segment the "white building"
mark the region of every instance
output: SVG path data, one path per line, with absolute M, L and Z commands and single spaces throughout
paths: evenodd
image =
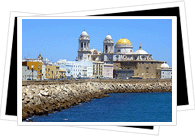
M 113 64 L 104 64 L 103 69 L 103 77 L 109 78 L 113 78 Z
M 172 69 L 171 66 L 170 68 L 168 64 L 164 63 L 162 64 L 161 65 L 161 79 L 172 79 Z
M 60 67 L 60 69 L 66 70 L 66 77 L 72 77 L 76 78 L 81 77 L 92 77 L 92 61 L 66 61 L 65 59 L 63 60 L 58 61 L 55 63 L 54 64 Z
M 37 70 L 33 70 L 33 71 L 28 69 L 27 66 L 22 66 L 22 80 L 37 80 L 38 75 L 37 74 Z

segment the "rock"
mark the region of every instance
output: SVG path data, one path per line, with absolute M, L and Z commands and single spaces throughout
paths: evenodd
M 48 96 L 49 94 L 49 93 L 42 90 L 41 89 L 40 94 L 44 96 Z
M 70 108 L 71 106 L 76 105 L 82 102 L 88 102 L 95 98 L 110 97 L 108 93 L 118 93 L 129 92 L 127 93 L 136 92 L 171 92 L 172 90 L 172 83 L 170 82 L 164 82 L 160 83 L 160 82 L 135 83 L 107 82 L 100 82 L 102 83 L 96 82 L 89 82 L 85 83 L 78 83 L 55 85 L 31 85 L 23 86 L 22 89 L 22 118 L 25 119 L 31 116 L 36 115 L 47 115 L 52 112 L 57 111 L 55 110 L 59 111 L 66 108 Z

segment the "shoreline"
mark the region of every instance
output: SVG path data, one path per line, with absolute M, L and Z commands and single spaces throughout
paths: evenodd
M 22 119 L 25 120 L 33 116 L 38 116 L 47 115 L 56 111 L 60 111 L 64 109 L 67 109 L 80 103 L 89 102 L 93 99 L 95 98 L 99 99 L 105 97 L 109 97 L 109 93 L 134 93 L 157 92 L 172 92 L 172 81 L 162 82 L 158 81 L 160 82 L 144 83 L 127 83 L 123 84 L 119 83 L 106 83 L 92 82 L 80 83 L 64 84 L 42 85 L 31 85 L 23 86 L 22 89 Z

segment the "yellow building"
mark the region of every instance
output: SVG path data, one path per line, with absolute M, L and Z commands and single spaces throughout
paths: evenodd
M 58 78 L 62 79 L 66 77 L 66 70 L 59 69 L 59 71 Z
M 40 61 L 24 61 L 23 63 L 22 61 L 22 66 L 27 66 L 28 71 L 29 70 L 33 70 L 31 69 L 34 68 L 32 69 L 37 71 L 37 74 L 38 78 L 36 79 L 42 79 L 42 62 Z
M 48 79 L 58 79 L 59 71 L 59 66 L 50 65 L 46 65 L 45 68 L 45 78 Z

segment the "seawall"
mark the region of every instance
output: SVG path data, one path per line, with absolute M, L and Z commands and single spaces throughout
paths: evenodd
M 60 111 L 64 109 L 66 109 L 83 102 L 88 102 L 92 99 L 96 98 L 109 97 L 109 93 L 121 93 L 126 92 L 130 93 L 132 92 L 136 93 L 143 92 L 172 92 L 172 83 L 171 79 L 166 81 L 144 82 L 137 82 L 139 83 L 131 82 L 123 82 L 125 83 L 117 82 L 89 82 L 91 81 L 85 82 L 80 82 L 75 83 L 75 82 L 67 84 L 63 83 L 57 84 L 59 83 L 47 85 L 42 84 L 36 85 L 28 85 L 22 86 L 22 116 L 23 120 L 24 120 L 34 115 L 46 115 L 55 111 Z

